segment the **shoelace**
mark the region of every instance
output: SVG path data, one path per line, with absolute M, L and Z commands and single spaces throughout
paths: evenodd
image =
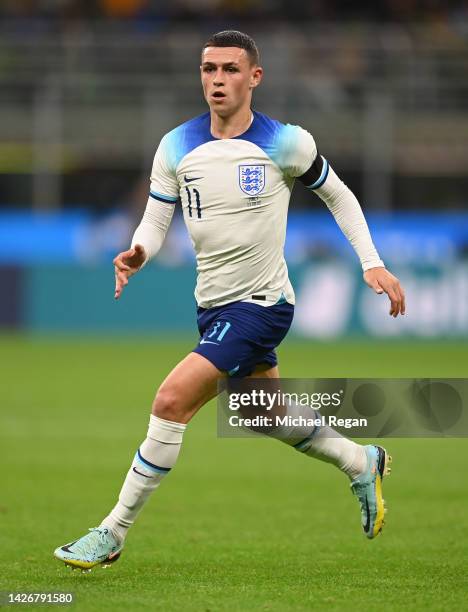
M 108 544 L 108 529 L 90 528 L 89 531 L 90 533 L 83 537 L 81 542 L 77 542 L 77 546 L 82 554 L 86 555 L 87 557 L 96 552 L 96 545 L 101 544 Z

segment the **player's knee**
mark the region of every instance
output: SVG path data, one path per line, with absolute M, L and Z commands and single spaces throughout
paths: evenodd
M 182 408 L 182 403 L 177 392 L 172 389 L 166 389 L 162 388 L 158 390 L 152 406 L 152 414 L 163 419 L 178 422 L 182 422 L 184 416 Z

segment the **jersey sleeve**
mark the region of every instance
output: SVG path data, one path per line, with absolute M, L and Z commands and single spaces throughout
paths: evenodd
M 308 131 L 299 126 L 287 124 L 281 127 L 278 143 L 280 165 L 284 173 L 288 176 L 292 178 L 300 177 L 310 168 L 317 156 L 317 147 L 313 137 Z
M 168 135 L 165 135 L 162 139 L 156 152 L 153 163 L 151 174 L 150 195 L 153 199 L 168 203 L 176 203 L 179 196 L 179 187 L 176 175 L 175 170 L 172 166 L 170 158 L 170 145 Z

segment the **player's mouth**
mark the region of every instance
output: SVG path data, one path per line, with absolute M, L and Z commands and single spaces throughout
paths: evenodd
M 224 92 L 220 91 L 216 91 L 210 96 L 213 98 L 218 101 L 225 99 L 226 95 Z

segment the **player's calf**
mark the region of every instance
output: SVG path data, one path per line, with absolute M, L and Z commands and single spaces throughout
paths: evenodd
M 103 521 L 101 526 L 109 528 L 121 541 L 125 539 L 128 530 L 135 520 L 139 512 L 150 495 L 159 485 L 164 477 L 169 473 L 176 463 L 179 454 L 186 425 L 181 423 L 166 420 L 151 415 L 146 438 L 137 450 L 120 493 L 118 502 L 111 512 Z

